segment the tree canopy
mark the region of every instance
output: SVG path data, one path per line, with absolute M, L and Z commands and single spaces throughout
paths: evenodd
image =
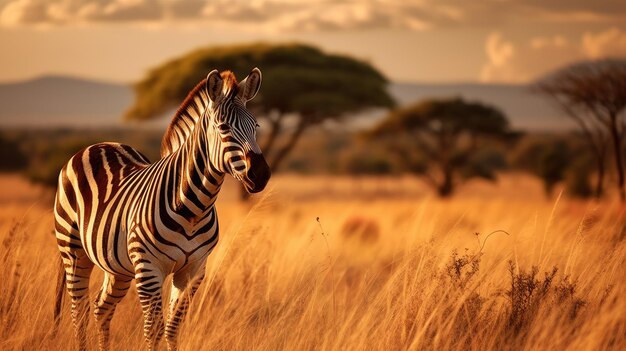
M 595 193 L 598 197 L 602 194 L 606 155 L 610 144 L 612 144 L 615 168 L 617 173 L 619 191 L 622 201 L 626 201 L 624 164 L 622 151 L 625 128 L 623 119 L 626 111 L 626 60 L 612 59 L 605 59 L 596 61 L 579 62 L 552 72 L 535 83 L 534 90 L 548 97 L 576 123 L 587 140 L 590 149 L 595 156 L 597 168 L 597 181 Z
M 498 165 L 498 159 L 483 150 L 479 150 L 481 142 L 488 139 L 503 139 L 517 135 L 510 128 L 506 116 L 497 108 L 479 103 L 466 101 L 460 98 L 436 99 L 428 100 L 391 112 L 386 119 L 372 129 L 370 133 L 377 136 L 390 135 L 395 139 L 406 138 L 402 145 L 393 148 L 398 153 L 407 155 L 406 142 L 417 148 L 425 160 L 416 167 L 410 159 L 406 161 L 408 170 L 423 175 L 430 185 L 436 188 L 441 197 L 451 195 L 460 178 L 480 177 L 490 179 L 494 178 L 493 171 Z
M 376 127 L 375 132 L 382 133 L 396 132 L 401 130 L 428 131 L 434 132 L 442 137 L 454 137 L 466 133 L 470 135 L 499 136 L 510 127 L 507 119 L 502 112 L 493 107 L 473 102 L 467 102 L 459 97 L 451 99 L 436 99 L 428 100 L 394 111 L 381 123 Z
M 257 97 L 251 102 L 250 107 L 258 117 L 269 122 L 269 132 L 261 146 L 265 154 L 270 154 L 270 165 L 274 171 L 308 127 L 319 124 L 328 119 L 340 119 L 348 114 L 374 107 L 391 107 L 394 103 L 386 89 L 387 79 L 369 63 L 346 56 L 325 53 L 312 46 L 297 44 L 285 44 L 275 45 L 259 43 L 248 45 L 202 48 L 163 64 L 149 71 L 145 78 L 135 85 L 136 99 L 134 105 L 127 111 L 126 119 L 142 120 L 154 118 L 177 106 L 192 88 L 212 69 L 233 71 L 239 79 L 243 79 L 253 67 L 259 67 L 263 75 L 262 87 Z M 275 146 L 278 137 L 289 129 L 289 133 L 280 147 Z M 288 118 L 295 118 L 295 123 L 285 123 Z

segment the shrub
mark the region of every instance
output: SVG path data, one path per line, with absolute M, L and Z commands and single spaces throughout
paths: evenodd
M 4 172 L 13 171 L 23 170 L 28 164 L 26 156 L 17 142 L 0 135 L 0 171 Z
M 471 178 L 476 177 L 492 181 L 496 181 L 496 172 L 500 170 L 506 169 L 508 165 L 502 152 L 496 149 L 490 148 L 486 148 L 476 152 L 476 153 L 472 155 L 466 165 L 461 170 L 461 175 L 465 178 Z
M 466 251 L 461 257 L 456 249 L 452 253 L 449 261 L 445 267 L 445 272 L 455 286 L 459 288 L 464 289 L 479 271 L 481 258 L 482 253 L 475 254 L 471 254 L 467 248 Z
M 393 173 L 395 167 L 393 160 L 389 158 L 384 149 L 369 147 L 360 143 L 356 143 L 353 147 L 346 151 L 340 158 L 341 171 L 353 175 L 381 175 Z
M 82 141 L 69 141 L 48 149 L 37 158 L 32 160 L 26 172 L 27 177 L 33 182 L 52 187 L 56 187 L 60 170 L 76 152 L 93 143 L 92 142 Z
M 508 320 L 509 330 L 515 334 L 519 333 L 534 319 L 542 305 L 559 308 L 564 308 L 569 318 L 574 319 L 586 302 L 576 295 L 577 286 L 575 282 L 571 282 L 569 276 L 565 276 L 558 281 L 555 280 L 558 270 L 555 266 L 551 271 L 544 272 L 543 278 L 538 278 L 539 268 L 535 265 L 528 271 L 521 270 L 517 271 L 516 266 L 512 261 L 509 261 L 509 273 L 511 280 L 510 287 L 505 294 L 509 301 L 510 305 Z
M 550 196 L 555 185 L 564 179 L 566 171 L 572 160 L 572 152 L 571 148 L 566 141 L 560 140 L 535 140 L 522 143 L 512 156 L 514 165 L 539 177 L 543 182 L 546 195 Z
M 584 159 L 579 159 L 573 163 L 566 173 L 565 178 L 565 183 L 568 194 L 575 197 L 586 198 L 590 197 L 594 194 L 590 182 L 591 174 L 593 170 L 592 166 L 588 160 Z

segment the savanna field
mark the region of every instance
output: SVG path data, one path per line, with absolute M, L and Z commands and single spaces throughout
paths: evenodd
M 527 176 L 512 174 L 503 176 L 496 185 L 479 182 L 466 184 L 453 199 L 439 200 L 416 179 L 408 177 L 365 178 L 313 177 L 278 175 L 271 180 L 267 190 L 248 204 L 238 201 L 238 190 L 232 182 L 227 184 L 217 203 L 221 229 L 220 243 L 208 261 L 206 278 L 196 296 L 179 338 L 181 350 L 626 350 L 626 207 L 611 198 L 600 202 L 572 200 L 556 191 L 554 198 L 546 200 L 539 182 Z M 53 234 L 52 191 L 34 187 L 17 176 L 0 176 L 0 267 L 0 350 L 68 349 L 75 345 L 66 298 L 60 330 L 54 336 L 52 311 L 57 272 L 58 253 Z M 143 348 L 141 311 L 134 287 L 118 308 L 112 323 L 112 349 L 119 350 Z M 96 268 L 92 282 L 92 300 L 99 289 L 101 274 Z M 96 333 L 92 320 L 89 331 L 91 348 L 97 348 Z

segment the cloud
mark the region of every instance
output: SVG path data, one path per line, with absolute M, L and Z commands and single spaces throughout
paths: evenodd
M 599 32 L 587 32 L 576 38 L 569 39 L 561 35 L 534 37 L 527 41 L 515 42 L 507 39 L 498 32 L 491 33 L 485 40 L 485 48 L 487 59 L 480 72 L 480 80 L 486 82 L 515 82 L 522 83 L 532 81 L 553 70 L 577 61 L 597 59 L 607 57 L 626 57 L 626 32 L 616 28 L 610 28 Z
M 162 18 L 162 3 L 158 0 L 10 0 L 0 10 L 0 24 L 4 25 L 35 24 L 65 24 L 77 22 L 116 21 L 139 21 L 158 20 Z
M 0 25 L 10 26 L 17 25 L 49 24 L 58 25 L 77 23 L 102 22 L 128 22 L 195 21 L 208 24 L 225 24 L 244 27 L 254 25 L 255 29 L 283 30 L 288 29 L 315 30 L 328 30 L 370 28 L 405 28 L 413 30 L 423 30 L 436 24 L 457 21 L 461 15 L 460 11 L 451 5 L 439 5 L 431 0 L 367 0 L 355 1 L 343 0 L 335 1 L 311 0 L 123 0 L 4 0 L 4 6 L 0 2 Z
M 253 26 L 254 30 L 281 30 L 294 29 L 315 31 L 369 28 L 402 28 L 419 31 L 434 28 L 470 25 L 484 25 L 515 21 L 526 23 L 536 21 L 615 21 L 626 20 L 626 3 L 622 0 L 606 0 L 599 2 L 584 0 L 525 0 L 503 1 L 427 0 L 202 0 L 0 0 L 0 25 L 6 26 L 47 24 L 52 25 L 69 25 L 77 23 L 111 22 L 152 23 L 183 21 L 208 25 L 225 24 L 234 27 L 248 27 Z
M 486 47 L 486 51 L 489 58 L 493 65 L 498 66 L 503 66 L 514 54 L 514 46 L 509 42 L 503 40 L 502 35 L 498 32 L 494 32 L 487 37 Z
M 530 46 L 534 49 L 539 50 L 553 46 L 554 47 L 566 47 L 569 43 L 568 39 L 561 35 L 557 35 L 550 37 L 536 37 L 530 40 Z
M 25 24 L 37 23 L 45 21 L 47 18 L 48 6 L 43 2 L 35 0 L 20 0 L 18 1 L 11 1 L 3 7 L 0 13 L 0 23 L 8 25 Z
M 524 7 L 546 15 L 553 15 L 570 16 L 584 18 L 586 13 L 587 18 L 597 17 L 598 18 L 605 18 L 617 16 L 623 16 L 626 10 L 626 5 L 623 0 L 603 0 L 599 1 L 579 0 L 518 0 L 517 2 L 520 7 Z
M 458 0 L 446 0 L 464 7 L 468 18 L 479 23 L 495 23 L 512 22 L 529 24 L 530 23 L 566 23 L 571 24 L 575 22 L 582 23 L 620 23 L 626 19 L 626 3 L 622 0 L 602 0 L 598 1 L 580 0 L 502 0 L 462 2 Z
M 518 73 L 510 69 L 510 63 L 515 57 L 515 47 L 512 42 L 504 40 L 500 32 L 493 32 L 486 38 L 485 51 L 487 56 L 488 62 L 482 69 L 480 74 L 480 78 L 482 81 L 489 82 L 496 80 L 514 81 L 519 80 Z
M 585 54 L 588 58 L 595 59 L 605 57 L 626 56 L 626 31 L 622 31 L 615 27 L 599 33 L 585 33 L 582 38 L 582 47 Z

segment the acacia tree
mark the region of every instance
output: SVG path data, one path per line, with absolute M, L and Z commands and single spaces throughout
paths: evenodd
M 252 67 L 259 67 L 263 73 L 263 85 L 257 97 L 252 101 L 250 106 L 260 120 L 265 121 L 269 129 L 260 147 L 266 155 L 272 171 L 277 170 L 306 130 L 327 120 L 341 120 L 348 115 L 371 107 L 392 107 L 393 101 L 386 89 L 387 79 L 368 63 L 346 56 L 325 53 L 311 46 L 296 44 L 271 45 L 266 43 L 238 46 L 213 47 L 196 50 L 149 71 L 146 77 L 135 85 L 136 100 L 126 115 L 126 119 L 143 120 L 155 118 L 177 106 L 200 79 L 213 69 L 231 70 L 239 77 L 244 77 Z
M 492 173 L 498 164 L 481 162 L 476 156 L 486 140 L 506 139 L 517 135 L 510 130 L 508 121 L 504 114 L 495 108 L 479 103 L 467 102 L 460 98 L 427 100 L 392 112 L 380 123 L 371 130 L 370 134 L 376 136 L 392 136 L 394 140 L 402 140 L 402 143 L 392 148 L 405 162 L 406 169 L 422 176 L 428 184 L 434 188 L 442 198 L 452 195 L 457 184 L 465 179 L 476 177 L 492 179 L 496 176 Z M 419 167 L 406 159 L 407 145 L 418 150 L 425 160 Z
M 597 181 L 595 189 L 595 196 L 600 197 L 603 191 L 603 187 L 607 154 L 610 144 L 612 147 L 620 197 L 622 201 L 626 201 L 626 194 L 624 189 L 625 177 L 622 149 L 625 129 L 624 112 L 626 108 L 626 61 L 622 60 L 607 59 L 603 60 L 578 63 L 564 68 L 550 74 L 538 81 L 534 86 L 534 90 L 548 97 L 571 119 L 575 122 L 587 141 L 588 145 L 596 160 L 597 176 Z
M 564 180 L 570 165 L 574 159 L 573 154 L 571 149 L 565 140 L 541 140 L 527 140 L 525 143 L 521 143 L 512 155 L 511 159 L 512 163 L 515 167 L 531 173 L 540 178 L 543 182 L 545 195 L 549 198 L 552 196 L 553 190 L 556 184 Z

